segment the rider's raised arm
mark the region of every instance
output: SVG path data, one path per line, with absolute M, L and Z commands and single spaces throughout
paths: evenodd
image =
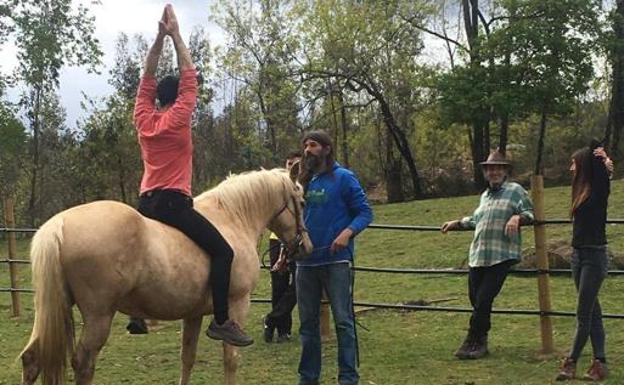
M 179 128 L 190 127 L 190 122 L 192 113 L 196 106 L 197 92 L 197 83 L 195 67 L 192 61 L 190 53 L 180 34 L 177 19 L 171 5 L 166 6 L 167 18 L 166 29 L 172 38 L 176 52 L 180 74 L 180 81 L 178 91 L 178 95 L 174 104 L 167 112 L 172 128 Z
M 157 81 L 156 83 L 155 75 L 161 53 L 163 47 L 164 39 L 167 34 L 165 27 L 165 23 L 167 18 L 167 12 L 165 8 L 162 18 L 159 22 L 159 26 L 158 33 L 154 42 L 149 51 L 145 60 L 143 75 L 141 79 L 135 103 L 134 116 L 135 126 L 142 127 L 141 121 L 152 114 L 156 108 L 155 103 Z

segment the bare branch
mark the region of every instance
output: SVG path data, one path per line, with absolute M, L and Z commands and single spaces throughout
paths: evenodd
M 417 29 L 424 32 L 437 37 L 455 45 L 460 48 L 467 52 L 469 52 L 468 48 L 458 41 L 454 39 L 450 38 L 444 34 L 441 34 L 426 27 L 422 26 L 418 24 L 413 20 L 415 17 L 410 18 L 406 18 L 402 16 L 403 19 Z

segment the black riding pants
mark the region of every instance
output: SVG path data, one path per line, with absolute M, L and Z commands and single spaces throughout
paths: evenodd
M 279 335 L 290 334 L 292 327 L 292 312 L 296 304 L 296 289 L 295 280 L 296 264 L 293 262 L 289 262 L 287 271 L 281 272 L 271 272 L 271 276 L 272 296 L 271 295 L 272 308 L 271 312 L 266 315 L 266 325 L 271 328 L 277 328 Z M 279 257 L 280 251 L 280 241 L 276 240 L 270 240 L 269 244 L 270 248 L 270 265 L 272 269 Z
M 215 320 L 219 323 L 225 322 L 228 318 L 228 298 L 233 250 L 215 227 L 204 217 L 193 209 L 193 202 L 192 198 L 182 193 L 171 190 L 154 190 L 141 195 L 138 209 L 140 213 L 147 217 L 154 219 L 178 229 L 192 240 L 210 256 L 211 265 L 210 280 Z

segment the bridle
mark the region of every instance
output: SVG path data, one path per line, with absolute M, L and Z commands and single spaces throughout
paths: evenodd
M 272 216 L 270 222 L 271 222 L 281 215 L 285 210 L 292 214 L 295 219 L 296 227 L 297 228 L 295 237 L 289 241 L 282 240 L 283 244 L 284 243 L 289 256 L 294 256 L 303 243 L 303 234 L 308 232 L 301 220 L 300 211 L 294 196 L 289 197 L 291 198 L 287 198 L 283 206 L 278 210 L 276 214 Z M 294 210 L 289 207 L 289 202 L 293 202 Z

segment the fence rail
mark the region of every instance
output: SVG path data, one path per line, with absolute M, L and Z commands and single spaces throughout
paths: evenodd
M 546 220 L 544 212 L 543 181 L 542 176 L 532 176 L 531 181 L 531 190 L 535 211 L 535 220 L 532 224 L 524 225 L 533 227 L 535 235 L 535 249 L 537 257 L 537 269 L 513 269 L 510 273 L 516 275 L 537 275 L 538 287 L 539 310 L 507 309 L 492 309 L 494 314 L 521 315 L 538 315 L 540 319 L 542 346 L 542 352 L 551 354 L 554 350 L 552 334 L 551 316 L 571 317 L 577 315 L 573 312 L 559 311 L 551 311 L 549 275 L 571 274 L 571 269 L 550 269 L 546 252 L 546 244 L 545 225 L 552 225 L 571 224 L 570 219 L 554 219 Z M 19 315 L 19 293 L 33 293 L 33 289 L 17 287 L 16 264 L 30 264 L 28 260 L 17 258 L 15 250 L 15 233 L 34 233 L 37 229 L 23 228 L 16 228 L 13 214 L 12 201 L 8 200 L 5 203 L 5 213 L 6 227 L 0 227 L 0 234 L 7 233 L 9 242 L 9 256 L 5 259 L 0 259 L 0 263 L 8 263 L 11 271 L 11 288 L 0 288 L 0 292 L 11 292 L 14 315 Z M 353 305 L 374 308 L 419 311 L 453 312 L 470 313 L 474 309 L 463 307 L 452 307 L 406 304 L 394 304 L 359 301 L 355 301 Z M 354 271 L 377 273 L 404 274 L 441 274 L 464 275 L 468 273 L 468 269 L 430 269 L 386 268 L 355 266 Z M 370 224 L 367 228 L 382 230 L 440 232 L 440 226 L 401 225 L 384 224 Z M 326 309 L 321 311 L 321 330 L 328 330 L 329 313 Z M 624 319 L 624 314 L 603 314 L 603 318 Z M 609 219 L 606 224 L 624 224 L 624 219 Z M 270 299 L 254 298 L 251 303 L 271 303 Z M 624 275 L 624 270 L 613 270 L 608 273 L 614 276 Z M 467 229 L 453 231 L 472 231 Z

